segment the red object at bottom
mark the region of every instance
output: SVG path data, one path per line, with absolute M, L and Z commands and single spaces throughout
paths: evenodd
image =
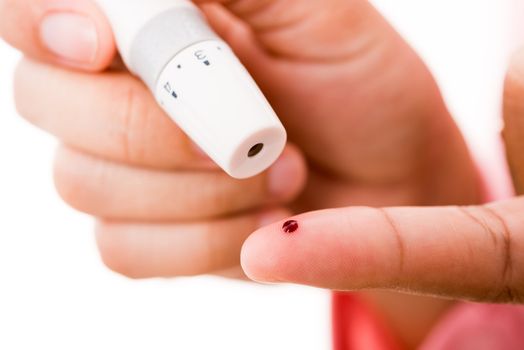
M 333 337 L 334 350 L 398 350 L 400 348 L 386 328 L 374 312 L 358 295 L 350 293 L 334 292 L 332 299 Z
M 524 306 L 512 305 L 496 305 L 459 302 L 454 306 L 440 319 L 419 348 L 423 350 L 469 350 L 490 349 L 519 350 L 524 349 Z M 333 337 L 335 350 L 397 350 L 401 348 L 392 335 L 373 309 L 356 294 L 346 293 L 333 293 Z

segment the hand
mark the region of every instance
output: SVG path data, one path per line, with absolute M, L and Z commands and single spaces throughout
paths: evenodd
M 366 0 L 271 1 L 224 1 L 221 5 L 200 1 L 214 27 L 233 47 L 265 92 L 300 150 L 290 147 L 283 160 L 268 173 L 247 182 L 232 181 L 197 154 L 183 134 L 160 110 L 142 84 L 125 72 L 115 70 L 95 75 L 63 70 L 27 60 L 19 67 L 16 80 L 17 103 L 22 116 L 57 136 L 68 146 L 57 157 L 56 184 L 64 199 L 75 207 L 102 219 L 97 235 L 102 257 L 112 269 L 133 277 L 175 276 L 213 272 L 238 265 L 241 243 L 257 226 L 289 215 L 289 209 L 300 211 L 350 205 L 467 204 L 479 201 L 480 196 L 474 167 L 461 137 L 444 105 L 436 84 L 420 59 Z M 56 0 L 0 0 L 0 34 L 32 58 L 49 63 L 57 63 L 85 71 L 101 71 L 109 65 L 114 55 L 114 45 L 109 27 L 100 11 L 87 0 L 68 2 Z M 71 17 L 50 17 L 45 14 L 76 13 L 83 23 L 81 30 L 72 30 Z M 300 152 L 307 158 L 309 182 L 301 192 L 305 171 Z M 277 191 L 269 191 L 268 179 L 275 179 Z M 300 197 L 290 205 L 284 205 L 299 193 Z M 59 37 L 53 29 L 61 29 Z
M 283 234 L 280 223 L 261 229 L 248 239 L 242 250 L 242 267 L 253 280 L 271 282 L 290 282 L 340 290 L 375 289 L 401 290 L 421 294 L 489 302 L 501 302 L 524 303 L 524 196 L 510 200 L 481 206 L 466 206 L 423 208 L 392 208 L 376 209 L 355 207 L 307 213 L 296 218 L 301 227 L 294 234 Z M 518 194 L 524 195 L 524 49 L 516 55 L 506 80 L 504 106 L 505 127 L 504 134 L 509 162 Z
M 219 169 L 193 145 L 175 124 L 165 116 L 144 86 L 126 72 L 110 72 L 97 76 L 68 71 L 27 60 L 22 62 L 16 75 L 16 97 L 19 110 L 31 122 L 59 137 L 64 144 L 58 150 L 55 162 L 55 182 L 59 193 L 65 201 L 75 208 L 98 218 L 97 239 L 105 263 L 114 270 L 133 278 L 192 275 L 223 272 L 239 265 L 239 252 L 244 239 L 259 226 L 291 214 L 284 205 L 292 200 L 304 186 L 305 166 L 300 152 L 290 145 L 267 173 L 242 181 L 233 179 Z

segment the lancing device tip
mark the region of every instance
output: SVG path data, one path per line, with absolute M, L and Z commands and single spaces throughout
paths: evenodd
M 188 0 L 96 0 L 105 12 L 112 26 L 121 56 L 130 71 L 141 78 L 154 94 L 159 104 L 188 136 L 227 173 L 236 178 L 247 178 L 256 175 L 265 170 L 277 160 L 286 145 L 286 131 L 270 105 L 252 78 L 230 48 L 209 26 L 198 8 Z

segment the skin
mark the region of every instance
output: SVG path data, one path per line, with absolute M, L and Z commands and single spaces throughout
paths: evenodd
M 261 229 L 249 237 L 242 250 L 242 266 L 251 279 L 269 282 L 291 282 L 339 290 L 372 289 L 404 290 L 413 293 L 484 302 L 513 303 L 520 304 L 524 303 L 524 197 L 520 196 L 509 200 L 478 206 L 469 206 L 381 208 L 351 207 L 313 212 L 293 218 L 301 224 L 300 237 L 283 237 L 278 223 Z M 503 134 L 508 158 L 518 195 L 524 195 L 524 53 L 523 49 L 515 55 L 506 80 L 504 98 L 504 112 L 505 126 Z M 306 250 L 312 246 L 324 249 Z
M 477 174 L 461 136 L 448 113 L 435 83 L 424 63 L 366 0 L 273 0 L 199 1 L 214 28 L 233 48 L 265 92 L 289 132 L 291 143 L 277 163 L 267 172 L 247 181 L 233 180 L 216 168 L 161 111 L 143 84 L 114 63 L 115 46 L 109 25 L 97 7 L 89 0 L 0 0 L 0 36 L 26 54 L 15 75 L 15 96 L 20 115 L 55 136 L 63 143 L 57 154 L 54 179 L 59 193 L 68 204 L 99 219 L 96 234 L 103 261 L 113 270 L 134 278 L 169 277 L 213 273 L 241 278 L 240 259 L 249 278 L 265 282 L 292 282 L 343 290 L 388 289 L 459 298 L 493 301 L 520 300 L 518 280 L 520 262 L 518 232 L 523 232 L 521 200 L 481 207 L 369 209 L 375 207 L 417 205 L 468 205 L 480 202 L 482 195 Z M 377 305 L 399 341 L 409 349 L 418 345 L 450 302 L 437 299 L 371 291 L 364 296 Z M 92 19 L 98 34 L 96 55 L 83 62 L 52 54 L 39 35 L 39 24 L 47 14 L 58 11 L 74 12 Z M 506 136 L 517 185 L 524 182 L 521 150 L 524 91 L 519 68 L 512 69 L 506 90 Z M 295 218 L 301 226 L 292 237 L 282 236 L 281 225 L 292 213 L 313 211 Z M 324 211 L 315 210 L 350 206 L 354 207 Z M 476 273 L 482 280 L 464 278 Z M 398 310 L 409 310 L 410 318 Z M 482 254 L 468 253 L 477 248 Z

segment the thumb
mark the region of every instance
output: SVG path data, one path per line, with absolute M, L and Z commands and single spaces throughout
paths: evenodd
M 299 228 L 293 233 L 282 233 L 282 222 L 260 229 L 249 237 L 244 244 L 241 257 L 242 266 L 248 277 L 261 282 L 288 282 L 338 290 L 383 289 L 401 290 L 428 295 L 435 295 L 453 298 L 502 302 L 522 302 L 524 298 L 524 198 L 518 198 L 510 201 L 475 207 L 391 208 L 386 209 L 358 208 L 354 207 L 313 212 L 295 217 Z
M 524 47 L 514 55 L 506 80 L 504 96 L 504 114 L 505 126 L 503 135 L 506 145 L 508 161 L 511 168 L 515 185 L 519 194 L 524 194 Z
M 0 0 L 0 37 L 25 54 L 36 59 L 48 62 L 56 63 L 75 68 L 91 71 L 102 70 L 110 64 L 115 54 L 115 45 L 111 29 L 102 12 L 92 1 L 86 0 L 65 1 L 61 0 Z

